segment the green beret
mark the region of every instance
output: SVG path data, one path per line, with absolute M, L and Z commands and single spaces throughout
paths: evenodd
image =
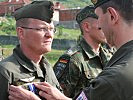
M 81 22 L 85 19 L 89 17 L 95 18 L 98 19 L 98 18 L 94 11 L 95 9 L 93 5 L 89 5 L 91 6 L 87 6 L 80 11 L 76 16 L 76 20 L 79 25 L 80 23 Z
M 23 18 L 29 18 L 38 19 L 44 21 L 48 23 L 51 23 L 51 21 L 53 17 L 54 10 L 54 6 L 52 2 L 50 1 L 33 1 L 32 3 L 22 7 L 22 8 L 17 9 L 14 13 L 14 16 L 16 21 L 19 20 Z
M 95 8 L 96 8 L 101 5 L 111 0 L 92 0 L 90 1 L 94 4 Z

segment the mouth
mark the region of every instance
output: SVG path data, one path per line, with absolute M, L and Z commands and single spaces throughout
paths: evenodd
M 46 44 L 50 44 L 49 45 L 53 42 L 51 41 L 45 41 L 42 43 Z
M 51 38 L 45 38 L 43 41 L 44 44 L 52 44 L 53 39 Z

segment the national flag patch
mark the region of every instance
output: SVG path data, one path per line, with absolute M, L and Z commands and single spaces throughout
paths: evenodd
M 84 92 L 82 91 L 79 96 L 78 96 L 76 100 L 88 100 Z
M 62 59 L 61 58 L 59 62 L 63 63 L 67 63 L 68 61 L 69 60 Z

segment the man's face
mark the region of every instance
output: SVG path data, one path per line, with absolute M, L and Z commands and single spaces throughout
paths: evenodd
M 90 35 L 92 39 L 96 41 L 98 43 L 105 43 L 106 41 L 106 39 L 102 30 L 98 25 L 98 20 L 93 18 L 93 21 L 91 23 Z
M 40 20 L 36 19 L 30 19 L 30 24 L 27 26 L 21 27 L 23 30 L 23 38 L 21 38 L 21 44 L 25 45 L 24 47 L 28 48 L 28 49 L 37 54 L 40 55 L 44 53 L 46 53 L 50 51 L 51 51 L 51 47 L 53 39 L 54 33 L 54 27 L 53 23 L 50 24 Z
M 100 7 L 97 7 L 95 11 L 96 15 L 97 13 L 98 19 L 98 26 L 102 28 L 103 31 L 105 36 L 108 43 L 112 46 L 114 45 L 113 40 L 113 34 L 111 25 L 108 17 L 109 17 L 109 14 L 107 13 L 105 13 L 105 15 Z

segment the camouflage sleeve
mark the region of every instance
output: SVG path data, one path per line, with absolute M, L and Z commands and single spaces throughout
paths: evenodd
M 67 73 L 64 71 L 69 68 L 67 67 L 69 63 L 70 57 L 69 55 L 65 54 L 61 56 L 56 63 L 53 68 L 53 69 L 58 80 L 60 80 L 60 79 L 63 75 L 63 74 Z
M 69 83 L 65 85 L 69 85 L 65 87 L 67 88 L 66 89 L 69 95 L 67 96 L 72 97 L 76 96 L 75 95 L 76 93 L 77 95 L 78 91 L 79 93 L 82 87 L 82 78 L 81 80 L 82 76 L 81 77 L 82 73 L 81 75 L 82 71 L 81 68 L 82 64 L 78 62 L 74 59 L 71 59 L 69 63 L 69 67 L 68 76 L 67 75 L 66 79 Z
M 77 66 L 77 62 L 73 59 L 69 57 L 71 56 L 68 57 L 67 55 L 62 55 L 64 56 L 60 57 L 56 64 L 55 63 L 54 70 L 55 74 L 62 88 L 65 95 L 69 97 L 73 97 L 75 94 L 75 89 L 77 88 L 76 86 L 80 76 L 80 70 Z

